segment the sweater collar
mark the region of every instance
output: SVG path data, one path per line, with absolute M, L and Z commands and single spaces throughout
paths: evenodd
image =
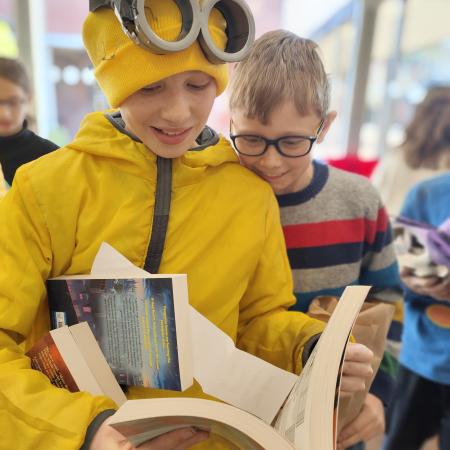
M 322 190 L 326 183 L 329 175 L 329 169 L 327 165 L 313 160 L 313 177 L 309 185 L 305 188 L 297 192 L 278 195 L 276 196 L 280 207 L 299 205 L 308 201 L 317 195 Z

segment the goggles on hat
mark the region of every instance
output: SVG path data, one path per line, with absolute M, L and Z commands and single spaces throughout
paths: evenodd
M 89 0 L 90 11 L 94 12 L 101 7 L 109 7 L 113 9 L 120 22 L 124 32 L 138 45 L 158 54 L 167 54 L 181 51 L 191 46 L 197 38 L 205 55 L 209 61 L 215 64 L 240 61 L 244 58 L 250 49 L 255 37 L 255 24 L 253 16 L 245 0 L 203 0 L 201 8 L 198 0 L 174 0 L 180 10 L 182 18 L 181 31 L 176 41 L 168 41 L 161 38 L 153 31 L 147 20 L 144 8 L 145 0 Z M 228 40 L 225 50 L 216 47 L 209 31 L 208 21 L 212 8 L 219 10 L 227 21 L 226 33 Z

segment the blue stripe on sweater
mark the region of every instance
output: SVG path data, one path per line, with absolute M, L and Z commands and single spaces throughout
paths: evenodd
M 327 289 L 311 292 L 302 293 L 296 292 L 295 295 L 297 299 L 296 304 L 289 309 L 297 311 L 307 312 L 309 306 L 313 299 L 318 296 L 335 296 L 340 297 L 340 296 L 345 288 L 345 286 L 341 287 L 329 289 Z
M 401 281 L 400 281 L 398 265 L 397 261 L 395 261 L 390 265 L 382 269 L 374 271 L 372 270 L 362 270 L 359 280 L 359 284 L 375 286 L 379 289 L 382 288 L 389 288 L 395 286 L 400 286 Z

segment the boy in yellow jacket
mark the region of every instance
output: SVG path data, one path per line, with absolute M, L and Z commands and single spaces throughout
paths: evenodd
M 61 149 L 22 168 L 17 172 L 13 188 L 0 204 L 0 407 L 4 448 L 39 449 L 132 449 L 127 440 L 107 425 L 107 419 L 117 407 L 110 399 L 82 392 L 74 393 L 52 386 L 44 375 L 32 369 L 24 353 L 49 327 L 45 281 L 52 276 L 88 273 L 101 243 L 106 241 L 139 267 L 154 267 L 154 254 L 147 254 L 153 231 L 169 220 L 160 264 L 156 264 L 160 273 L 188 273 L 190 304 L 232 338 L 238 347 L 287 370 L 299 373 L 311 347 L 323 325 L 301 313 L 286 311 L 294 302 L 291 276 L 284 245 L 275 198 L 269 186 L 241 166 L 229 144 L 205 126 L 215 97 L 225 89 L 227 82 L 227 65 L 208 61 L 197 40 L 189 48 L 165 55 L 136 45 L 123 31 L 113 11 L 107 7 L 90 13 L 83 28 L 84 43 L 95 68 L 96 78 L 114 110 L 106 113 L 94 113 L 87 116 L 73 142 Z M 167 41 L 174 40 L 180 33 L 180 11 L 173 0 L 147 0 L 146 17 L 157 36 Z M 206 433 L 182 430 L 148 443 L 144 448 L 154 449 L 186 448 L 208 437 Z M 348 365 L 350 390 L 360 388 L 370 369 L 370 350 L 358 348 L 346 358 L 357 363 Z M 207 397 L 197 384 L 183 393 L 130 387 L 126 395 L 131 399 L 168 396 Z M 209 19 L 209 31 L 213 40 L 224 48 L 227 40 L 224 17 L 214 9 Z M 164 181 L 162 175 L 171 177 L 170 218 L 159 215 L 157 186 Z M 203 448 L 227 448 L 212 437 Z

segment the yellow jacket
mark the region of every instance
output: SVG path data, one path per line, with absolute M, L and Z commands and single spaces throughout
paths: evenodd
M 72 393 L 52 386 L 43 374 L 30 369 L 29 359 L 23 354 L 49 327 L 45 280 L 59 275 L 88 273 L 101 242 L 108 242 L 135 264 L 143 266 L 150 239 L 156 175 L 155 156 L 141 143 L 135 141 L 112 125 L 103 113 L 94 113 L 86 117 L 78 134 L 71 144 L 23 167 L 17 172 L 13 187 L 0 204 L 0 368 L 0 400 L 1 442 L 7 443 L 5 448 L 42 450 L 77 449 L 82 445 L 87 426 L 103 410 L 116 407 L 110 399 L 83 393 Z M 269 186 L 239 164 L 227 141 L 223 139 L 217 144 L 202 151 L 190 152 L 173 162 L 172 206 L 160 273 L 187 273 L 191 304 L 236 341 L 238 347 L 288 370 L 300 372 L 303 347 L 310 337 L 320 332 L 324 326 L 301 313 L 286 311 L 294 302 L 291 277 L 275 199 Z M 178 395 L 206 397 L 196 385 L 184 393 L 135 388 L 129 389 L 129 398 Z M 222 448 L 209 443 L 205 448 Z

